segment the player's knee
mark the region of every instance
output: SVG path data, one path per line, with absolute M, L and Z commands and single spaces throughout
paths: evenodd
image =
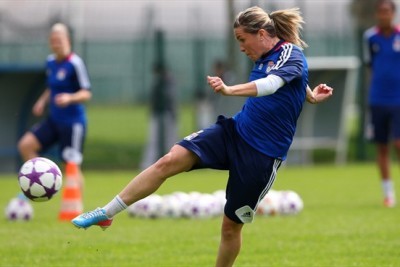
M 192 154 L 182 147 L 174 146 L 169 152 L 158 160 L 153 166 L 157 171 L 163 174 L 163 176 L 167 178 L 171 176 L 190 169 L 194 165 L 196 158 Z
M 229 220 L 223 220 L 221 231 L 221 233 L 224 239 L 228 240 L 230 239 L 234 239 L 238 238 L 241 234 L 241 230 L 243 226 L 243 224 L 239 224 L 233 221 Z
M 154 165 L 154 168 L 159 172 L 165 174 L 170 173 L 174 165 L 173 158 L 170 152 L 169 152 L 158 160 Z
M 38 149 L 37 141 L 32 137 L 28 135 L 24 135 L 18 142 L 17 147 L 19 152 L 23 155 L 28 154 L 32 152 L 36 152 Z
M 29 149 L 29 143 L 27 139 L 28 138 L 22 137 L 24 138 L 21 138 L 18 142 L 17 146 L 20 153 L 22 153 L 27 150 Z

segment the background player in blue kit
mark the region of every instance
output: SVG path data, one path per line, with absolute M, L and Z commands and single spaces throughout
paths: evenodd
M 300 38 L 300 31 L 303 20 L 297 8 L 277 11 L 269 15 L 260 7 L 252 7 L 239 14 L 234 23 L 234 32 L 242 50 L 255 64 L 248 83 L 228 86 L 218 77 L 207 77 L 208 83 L 215 92 L 229 96 L 247 96 L 248 98 L 241 111 L 231 118 L 220 116 L 214 125 L 190 135 L 174 145 L 168 153 L 133 179 L 115 198 L 104 207 L 77 216 L 72 222 L 76 227 L 83 228 L 98 225 L 104 228 L 111 225 L 113 217 L 133 203 L 156 191 L 166 179 L 181 172 L 202 168 L 229 170 L 229 176 L 226 192 L 226 203 L 222 225 L 220 246 L 215 266 L 232 266 L 240 250 L 241 244 L 241 231 L 244 223 L 251 223 L 258 204 L 272 186 L 278 169 L 284 159 L 292 142 L 296 127 L 296 122 L 306 98 L 310 103 L 318 103 L 328 98 L 332 93 L 332 88 L 325 85 L 319 85 L 312 91 L 308 87 L 308 74 L 307 63 L 302 51 L 306 45 Z
M 87 71 L 84 63 L 80 57 L 72 52 L 68 30 L 64 24 L 56 23 L 51 29 L 49 40 L 49 44 L 53 54 L 49 55 L 46 63 L 47 87 L 43 93 L 35 103 L 32 111 L 35 116 L 42 116 L 48 103 L 49 107 L 49 115 L 42 121 L 34 126 L 27 132 L 23 135 L 18 144 L 19 151 L 24 161 L 36 157 L 41 153 L 44 152 L 55 144 L 58 144 L 60 149 L 60 155 L 63 161 L 75 163 L 80 167 L 83 157 L 82 153 L 86 133 L 87 123 L 85 108 L 83 103 L 91 99 L 90 83 Z M 79 167 L 80 178 L 81 185 L 83 178 Z
M 384 196 L 384 205 L 388 207 L 392 207 L 396 204 L 395 192 L 390 171 L 390 153 L 389 140 L 393 140 L 394 146 L 398 157 L 400 160 L 400 56 L 400 27 L 396 27 L 393 23 L 396 9 L 395 3 L 390 0 L 378 0 L 376 7 L 376 13 L 377 25 L 367 30 L 364 35 L 364 58 L 370 69 L 370 83 L 368 103 L 371 121 L 366 135 L 376 143 L 377 151 L 377 164 L 379 168 Z

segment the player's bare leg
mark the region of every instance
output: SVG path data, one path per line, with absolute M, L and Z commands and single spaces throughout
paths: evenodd
M 21 156 L 24 161 L 34 158 L 38 156 L 38 151 L 40 151 L 41 147 L 41 145 L 35 135 L 30 132 L 28 132 L 23 135 L 23 137 L 19 140 L 18 145 L 18 149 Z
M 167 178 L 182 172 L 190 170 L 194 164 L 198 161 L 198 157 L 194 153 L 179 145 L 174 145 L 169 152 L 155 163 L 143 171 L 138 175 L 118 194 L 124 203 L 128 206 L 137 201 L 149 195 L 157 190 Z
M 394 191 L 391 178 L 390 171 L 390 152 L 389 145 L 387 144 L 378 144 L 377 147 L 377 162 L 379 167 L 384 196 L 384 205 L 388 207 L 393 207 L 395 204 Z
M 76 227 L 85 229 L 93 225 L 97 225 L 105 229 L 111 225 L 114 216 L 135 202 L 151 194 L 157 190 L 167 178 L 179 173 L 190 170 L 194 164 L 198 161 L 198 157 L 192 152 L 176 144 L 169 152 L 155 163 L 139 174 L 111 201 L 107 205 L 102 208 L 99 208 L 93 211 L 87 212 L 78 216 L 71 221 Z
M 382 179 L 384 179 L 390 177 L 390 173 L 389 166 L 390 168 L 389 155 L 389 148 L 388 144 L 378 144 L 377 147 L 377 159 L 380 172 Z
M 216 267 L 228 267 L 232 266 L 236 258 L 240 251 L 242 241 L 241 238 L 241 231 L 244 224 L 239 224 L 231 220 L 226 216 L 224 214 L 221 230 L 221 239 L 217 259 L 216 263 Z

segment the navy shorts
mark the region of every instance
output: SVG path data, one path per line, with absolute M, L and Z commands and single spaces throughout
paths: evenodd
M 31 129 L 31 131 L 36 137 L 42 146 L 41 153 L 45 153 L 51 147 L 56 144 L 58 145 L 60 158 L 65 162 L 74 162 L 80 165 L 83 159 L 83 146 L 86 134 L 86 125 L 82 123 L 62 124 L 54 122 L 51 118 L 48 118 L 43 121 L 35 125 Z
M 387 144 L 391 138 L 396 140 L 400 139 L 400 106 L 370 106 L 371 126 L 371 134 L 370 139 L 375 142 L 380 143 Z
M 232 220 L 238 223 L 249 223 L 253 221 L 256 209 L 258 204 L 263 198 L 271 187 L 275 179 L 277 171 L 281 164 L 282 160 L 272 158 L 254 149 L 241 138 L 235 128 L 235 121 L 231 118 L 226 118 L 220 115 L 217 122 L 210 127 L 185 137 L 182 141 L 177 143 L 194 153 L 200 158 L 200 163 L 192 169 L 207 168 L 225 170 L 229 170 L 229 176 L 226 191 L 226 203 L 224 211 L 225 215 Z

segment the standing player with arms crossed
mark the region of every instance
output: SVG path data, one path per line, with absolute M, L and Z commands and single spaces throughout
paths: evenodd
M 151 166 L 138 175 L 111 201 L 104 207 L 77 216 L 71 223 L 80 228 L 85 228 L 95 225 L 106 227 L 111 225 L 113 217 L 133 203 L 155 192 L 167 178 L 182 172 L 203 168 L 230 170 L 226 192 L 226 202 L 222 224 L 220 245 L 215 266 L 232 266 L 240 250 L 241 244 L 241 233 L 244 223 L 252 222 L 258 204 L 272 186 L 278 169 L 284 159 L 292 142 L 296 127 L 296 122 L 306 98 L 310 103 L 317 103 L 329 98 L 333 89 L 325 85 L 319 85 L 312 91 L 308 87 L 308 74 L 307 63 L 302 51 L 305 43 L 299 38 L 302 20 L 298 9 L 281 10 L 268 14 L 260 7 L 252 7 L 239 13 L 234 23 L 234 33 L 242 51 L 255 63 L 248 83 L 228 86 L 218 77 L 207 77 L 208 83 L 215 92 L 228 96 L 244 96 L 248 98 L 241 111 L 231 118 L 220 116 L 214 125 L 190 135 L 174 145 L 168 153 Z

